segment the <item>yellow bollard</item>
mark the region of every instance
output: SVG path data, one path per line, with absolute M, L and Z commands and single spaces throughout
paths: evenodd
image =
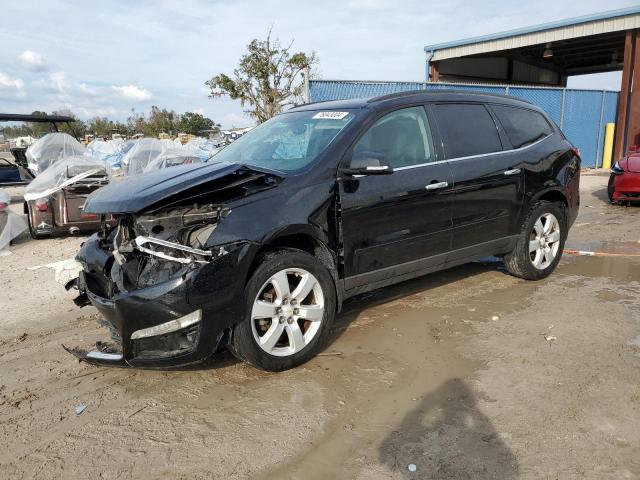
M 602 169 L 610 169 L 611 167 L 612 153 L 615 125 L 614 123 L 607 123 L 605 129 L 604 147 L 603 156 Z

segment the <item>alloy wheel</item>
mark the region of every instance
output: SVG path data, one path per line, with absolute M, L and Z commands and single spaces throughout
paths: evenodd
M 532 265 L 537 269 L 543 270 L 550 266 L 556 257 L 559 251 L 561 235 L 559 220 L 551 213 L 545 213 L 538 218 L 533 227 L 529 241 L 529 254 Z
M 276 273 L 267 280 L 260 289 L 253 303 L 251 314 L 251 323 L 254 339 L 261 349 L 274 356 L 287 356 L 292 355 L 300 351 L 311 342 L 318 332 L 324 317 L 324 296 L 320 282 L 314 275 L 304 269 L 296 268 L 287 268 Z

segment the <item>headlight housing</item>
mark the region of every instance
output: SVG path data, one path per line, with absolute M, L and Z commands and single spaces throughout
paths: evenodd
M 617 160 L 611 169 L 611 172 L 617 175 L 624 173 L 624 169 L 620 166 L 620 162 L 618 161 Z

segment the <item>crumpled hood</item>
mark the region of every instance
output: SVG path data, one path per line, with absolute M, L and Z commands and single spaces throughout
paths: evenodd
M 232 174 L 245 167 L 236 163 L 216 162 L 218 163 L 177 166 L 126 178 L 120 181 L 114 181 L 105 187 L 95 191 L 87 198 L 84 208 L 85 213 L 100 214 L 111 214 L 136 213 L 142 211 L 164 199 L 207 182 Z

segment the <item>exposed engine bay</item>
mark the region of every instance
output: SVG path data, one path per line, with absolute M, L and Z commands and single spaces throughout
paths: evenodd
M 129 214 L 120 217 L 118 224 L 108 237 L 111 242 L 111 252 L 113 259 L 110 275 L 119 293 L 140 289 L 165 281 L 194 264 L 205 263 L 222 254 L 223 248 L 210 249 L 206 247 L 207 241 L 216 228 L 218 220 L 228 211 L 221 206 L 211 205 L 201 206 L 196 205 L 186 208 L 180 207 L 137 216 Z

